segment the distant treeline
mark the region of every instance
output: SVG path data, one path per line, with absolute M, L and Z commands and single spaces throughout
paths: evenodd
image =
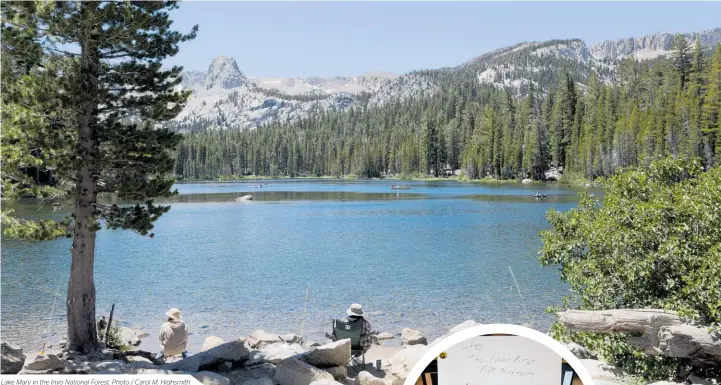
M 490 177 L 501 179 L 524 178 L 543 179 L 545 170 L 558 166 L 589 179 L 609 175 L 619 168 L 645 163 L 656 157 L 701 157 L 706 167 L 721 163 L 721 140 L 719 116 L 721 105 L 721 44 L 708 52 L 682 39 L 677 39 L 674 52 L 666 59 L 639 62 L 629 59 L 619 64 L 614 84 L 605 84 L 593 73 L 584 84 L 577 83 L 572 68 L 561 68 L 547 84 L 531 81 L 525 84 L 523 97 L 516 97 L 510 90 L 477 83 L 478 66 L 426 72 L 441 89 L 432 96 L 388 103 L 380 107 L 355 106 L 348 111 L 316 113 L 308 118 L 291 124 L 270 124 L 254 129 L 212 130 L 187 134 L 179 147 L 175 169 L 177 176 L 197 179 L 247 175 L 270 176 L 341 176 L 351 174 L 366 178 L 395 174 L 443 175 L 445 169 L 461 169 L 471 179 Z

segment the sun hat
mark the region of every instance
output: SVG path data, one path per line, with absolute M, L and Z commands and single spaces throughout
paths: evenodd
M 181 316 L 180 314 L 180 310 L 176 308 L 170 308 L 166 313 L 167 316 L 172 319 L 179 320 L 180 320 Z
M 363 316 L 364 312 L 361 305 L 356 303 L 355 303 L 351 305 L 347 311 L 348 316 Z

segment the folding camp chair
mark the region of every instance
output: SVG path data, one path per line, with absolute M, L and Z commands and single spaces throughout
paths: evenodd
M 365 360 L 364 351 L 361 344 L 361 339 L 363 323 L 362 318 L 354 321 L 342 320 L 333 320 L 333 334 L 331 335 L 326 334 L 327 337 L 334 341 L 349 339 L 351 340 L 351 358 L 349 362 L 350 366 L 355 370 L 355 365 L 361 365 L 361 370 L 356 371 L 359 372 L 365 369 Z

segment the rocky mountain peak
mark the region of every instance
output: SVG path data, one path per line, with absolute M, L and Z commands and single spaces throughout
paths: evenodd
M 614 60 L 629 57 L 633 57 L 636 59 L 649 59 L 666 54 L 673 49 L 675 34 L 667 32 L 661 32 L 640 37 L 615 40 L 608 40 L 594 45 L 590 47 L 590 51 L 593 57 L 598 60 Z M 713 46 L 721 42 L 721 28 L 716 28 L 694 33 L 689 33 L 681 34 L 692 44 L 698 37 L 702 46 L 708 48 Z
M 220 88 L 229 89 L 249 84 L 249 82 L 245 75 L 240 71 L 234 58 L 227 56 L 217 56 L 212 61 L 204 79 L 204 89 Z

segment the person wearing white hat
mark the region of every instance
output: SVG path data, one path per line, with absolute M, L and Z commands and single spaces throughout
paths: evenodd
M 188 335 L 188 328 L 184 321 L 181 319 L 180 310 L 176 308 L 171 308 L 166 313 L 167 321 L 162 324 L 159 336 L 161 351 L 158 355 L 159 360 L 165 357 L 180 355 L 185 358 L 187 354 L 186 350 Z
M 362 305 L 354 303 L 346 310 L 347 315 L 347 319 L 351 322 L 356 321 L 359 319 L 362 319 L 361 346 L 365 352 L 372 346 L 371 326 L 370 322 L 364 318 L 365 314 L 363 310 Z

